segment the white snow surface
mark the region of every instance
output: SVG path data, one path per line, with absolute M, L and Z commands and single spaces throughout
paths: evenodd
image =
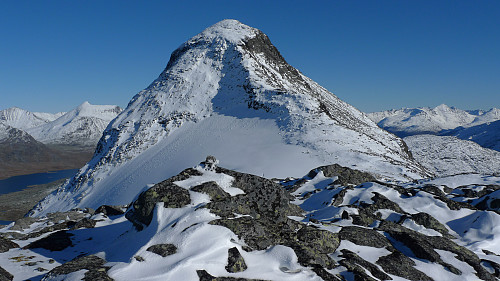
M 43 125 L 55 120 L 60 117 L 65 113 L 63 112 L 56 113 L 54 114 L 50 113 L 34 112 L 30 112 L 26 110 L 15 107 L 4 109 L 5 110 L 0 110 L 0 122 L 8 125 L 15 128 L 25 131 L 31 128 Z
M 377 177 L 401 180 L 425 177 L 428 173 L 412 160 L 406 152 L 403 141 L 379 128 L 364 114 L 341 100 L 290 66 L 282 59 L 263 33 L 234 20 L 225 20 L 208 28 L 179 47 L 173 54 L 165 70 L 150 86 L 133 97 L 126 109 L 110 123 L 99 142 L 93 159 L 61 189 L 47 198 L 33 211 L 32 215 L 68 209 L 79 206 L 97 207 L 102 204 L 126 204 L 147 184 L 155 183 L 174 175 L 182 168 L 196 165 L 208 155 L 214 155 L 228 168 L 270 177 L 301 176 L 313 166 L 335 163 L 371 172 Z
M 202 206 L 210 201 L 210 196 L 190 190 L 191 203 L 181 208 L 164 208 L 162 203 L 157 204 L 151 224 L 139 232 L 122 215 L 108 218 L 99 213 L 90 218 L 99 221 L 94 228 L 70 230 L 74 246 L 61 251 L 52 252 L 41 249 L 21 249 L 35 239 L 13 240 L 21 246 L 0 254 L 0 265 L 15 276 L 14 280 L 39 280 L 41 273 L 35 269 L 41 267 L 49 270 L 74 258 L 82 253 L 93 254 L 106 259 L 109 270 L 108 275 L 115 280 L 198 280 L 197 270 L 204 270 L 214 276 L 271 280 L 322 280 L 311 269 L 300 265 L 296 254 L 291 248 L 281 245 L 274 245 L 265 250 L 248 252 L 243 249 L 245 242 L 229 229 L 208 223 L 218 217 Z M 500 215 L 494 212 L 469 209 L 452 210 L 432 194 L 422 191 L 411 197 L 403 196 L 395 189 L 379 183 L 367 183 L 354 187 L 347 188 L 343 201 L 337 206 L 331 205 L 333 196 L 347 187 L 330 185 L 335 178 L 329 178 L 319 173 L 313 178 L 307 178 L 302 191 L 314 191 L 313 195 L 297 202 L 306 212 L 303 217 L 293 217 L 310 224 L 309 218 L 314 218 L 324 223 L 313 223 L 316 227 L 336 233 L 343 226 L 353 226 L 351 219 L 332 222 L 334 218 L 340 218 L 343 210 L 355 215 L 353 206 L 363 202 L 370 203 L 375 193 L 379 193 L 398 205 L 409 214 L 424 212 L 430 214 L 443 224 L 455 238 L 454 242 L 468 248 L 482 259 L 500 262 L 500 257 L 484 254 L 483 249 L 497 253 L 500 248 Z M 441 250 L 435 250 L 443 260 L 461 271 L 462 275 L 454 275 L 440 264 L 417 258 L 399 242 L 393 245 L 411 258 L 416 264 L 416 268 L 436 280 L 478 280 L 475 269 L 468 264 L 458 259 L 456 254 Z M 402 184 L 400 188 L 411 188 L 420 189 L 429 184 L 454 188 L 473 184 L 484 185 L 500 185 L 500 177 L 473 175 L 453 176 Z M 340 250 L 346 249 L 353 252 L 380 269 L 376 262 L 381 257 L 391 253 L 388 249 L 357 245 L 347 240 L 342 240 L 338 249 L 329 256 L 338 263 L 342 258 Z M 217 173 L 196 166 L 201 175 L 173 183 L 187 190 L 201 183 L 213 181 L 230 193 L 232 176 Z M 228 273 L 225 268 L 228 257 L 228 249 L 236 247 L 243 257 L 248 268 L 240 273 Z M 151 246 L 166 243 L 175 245 L 177 249 L 175 254 L 162 257 L 146 250 Z M 426 235 L 442 235 L 415 223 L 404 222 L 404 226 Z M 78 271 L 68 275 L 58 276 L 51 280 L 82 280 L 85 271 Z M 344 267 L 336 267 L 329 272 L 347 277 L 351 276 Z M 47 226 L 43 220 L 32 225 L 28 230 L 18 232 L 25 233 Z M 3 235 L 11 231 L 12 224 L 0 230 Z M 395 211 L 381 210 L 390 215 L 398 215 Z M 393 280 L 407 280 L 394 275 L 390 275 Z M 27 261 L 37 261 L 35 265 L 22 264 Z M 138 261 L 135 257 L 141 257 L 144 261 Z M 55 263 L 49 263 L 50 258 L 54 259 Z
M 64 114 L 55 120 L 35 127 L 29 128 L 25 130 L 37 140 L 44 143 L 53 144 L 78 145 L 89 146 L 95 146 L 109 122 L 117 116 L 121 111 L 120 107 L 112 105 L 93 105 L 87 102 L 84 102 L 76 108 Z
M 433 173 L 440 177 L 464 173 L 493 174 L 500 174 L 500 152 L 482 147 L 476 143 L 471 141 L 463 140 L 450 136 L 420 135 L 415 135 L 404 138 L 404 139 L 415 159 Z
M 454 129 L 458 127 L 470 127 L 494 121 L 500 120 L 500 109 L 493 108 L 488 111 L 466 111 L 442 104 L 434 108 L 423 107 L 417 108 L 404 108 L 396 110 L 392 110 L 370 113 L 368 114 L 369 118 L 375 122 L 381 127 L 393 132 L 397 132 L 399 135 L 403 136 L 426 133 L 437 133 L 444 130 Z

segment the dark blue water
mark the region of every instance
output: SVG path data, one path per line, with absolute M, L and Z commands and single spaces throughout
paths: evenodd
M 6 179 L 0 180 L 0 195 L 23 190 L 24 189 L 29 188 L 29 186 L 49 183 L 60 179 L 72 177 L 79 169 L 70 169 L 66 170 L 53 171 L 45 173 L 40 173 L 24 175 L 11 177 Z

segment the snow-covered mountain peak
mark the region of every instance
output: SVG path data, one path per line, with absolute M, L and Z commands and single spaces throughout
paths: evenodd
M 36 139 L 44 143 L 57 144 L 73 145 L 94 146 L 99 139 L 102 133 L 112 119 L 114 119 L 121 111 L 120 107 L 113 105 L 93 105 L 88 102 L 85 102 L 74 109 L 66 113 L 52 122 L 43 125 L 28 129 L 27 132 L 31 134 Z
M 93 159 L 54 196 L 44 201 L 39 207 L 45 212 L 84 206 L 97 207 L 102 204 L 127 204 L 144 186 L 179 172 L 181 167 L 191 166 L 207 155 L 215 155 L 229 167 L 241 171 L 273 177 L 300 175 L 308 171 L 309 167 L 335 163 L 371 172 L 378 177 L 400 180 L 422 177 L 428 175 L 422 167 L 415 163 L 402 140 L 377 127 L 366 115 L 338 98 L 288 64 L 264 33 L 233 20 L 225 20 L 214 25 L 189 40 L 174 51 L 165 69 L 153 83 L 132 98 L 126 109 L 111 122 L 100 139 Z
M 31 128 L 42 125 L 55 120 L 64 114 L 64 112 L 57 113 L 53 114 L 52 113 L 32 112 L 16 107 L 12 107 L 4 110 L 0 110 L 0 121 L 10 126 L 21 130 L 25 130 Z
M 219 22 L 205 29 L 204 31 L 190 39 L 186 44 L 191 44 L 195 42 L 204 41 L 213 41 L 216 39 L 222 40 L 220 39 L 226 40 L 231 43 L 236 44 L 242 41 L 243 39 L 255 36 L 258 30 L 247 25 L 243 24 L 237 20 L 231 19 L 227 19 Z

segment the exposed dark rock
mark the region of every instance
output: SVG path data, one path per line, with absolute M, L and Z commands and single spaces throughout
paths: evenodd
M 88 270 L 85 274 L 83 280 L 86 281 L 112 281 L 113 279 L 108 276 L 107 272 L 109 268 L 103 265 L 107 262 L 105 260 L 93 255 L 78 258 L 56 267 L 49 272 L 44 276 L 42 280 L 49 280 L 58 276 L 62 275 L 66 275 L 70 273 L 85 269 Z
M 16 243 L 11 241 L 11 240 L 1 237 L 0 238 L 0 253 L 6 252 L 10 250 L 11 249 L 15 248 L 19 248 L 19 245 Z
M 381 209 L 389 209 L 401 214 L 405 214 L 406 212 L 402 210 L 398 204 L 393 202 L 382 195 L 380 193 L 374 192 L 374 196 L 372 197 L 373 203 L 367 206 L 365 209 L 372 214 Z
M 371 182 L 377 180 L 371 174 L 357 170 L 341 166 L 337 164 L 331 164 L 333 165 L 322 166 L 315 169 L 309 172 L 308 176 L 312 178 L 320 171 L 322 171 L 325 177 L 332 177 L 336 176 L 339 178 L 333 183 L 343 185 L 349 185 L 347 184 L 357 185 L 361 184 L 365 182 Z
M 230 197 L 230 194 L 229 194 L 222 189 L 222 188 L 218 186 L 216 182 L 210 181 L 211 182 L 206 182 L 199 185 L 191 188 L 192 191 L 204 193 L 209 195 L 211 199 L 215 201 Z
M 330 203 L 334 206 L 338 206 L 342 205 L 344 199 L 345 193 L 346 195 L 348 191 L 353 189 L 353 187 L 344 187 L 340 192 L 335 195 L 334 196 L 332 199 L 332 203 Z
M 228 249 L 228 263 L 225 268 L 226 268 L 226 271 L 232 273 L 245 271 L 247 268 L 247 266 L 244 259 L 236 247 L 235 247 Z
M 349 213 L 345 210 L 344 210 L 341 215 L 341 219 L 345 220 L 349 219 Z
M 0 266 L 0 281 L 8 281 L 13 280 L 14 276 Z
M 87 218 L 83 218 L 83 219 L 77 222 L 76 223 L 71 229 L 88 228 L 94 228 L 97 222 L 97 221 Z
M 89 215 L 77 210 L 71 210 L 73 211 L 63 212 L 58 212 L 46 214 L 49 221 L 54 223 L 56 224 L 61 223 L 67 221 L 78 221 Z
M 220 225 L 228 228 L 242 238 L 250 248 L 257 250 L 263 250 L 273 245 L 281 244 L 291 247 L 297 254 L 300 263 L 307 266 L 316 264 L 331 269 L 335 264 L 326 254 L 333 253 L 339 244 L 338 235 L 330 232 L 313 228 L 289 219 L 288 215 L 301 215 L 301 209 L 295 205 L 290 203 L 292 196 L 285 191 L 281 186 L 270 180 L 256 176 L 232 171 L 217 167 L 216 171 L 225 173 L 233 177 L 232 187 L 240 188 L 246 193 L 211 202 L 205 206 L 212 212 L 218 215 L 222 218 L 214 221 L 210 224 Z M 248 216 L 233 218 L 235 213 Z
M 41 248 L 52 251 L 62 251 L 68 247 L 73 245 L 70 237 L 74 235 L 63 230 L 51 234 L 48 236 L 33 242 L 23 248 L 24 249 L 28 249 Z
M 437 231 L 443 235 L 448 238 L 453 238 L 453 236 L 449 234 L 447 228 L 443 225 L 436 219 L 430 215 L 426 213 L 420 212 L 421 213 L 413 214 L 411 215 L 411 219 L 415 221 L 416 223 L 421 225 L 427 228 L 432 229 Z
M 25 240 L 38 237 L 44 234 L 55 231 L 68 229 L 74 227 L 77 223 L 73 221 L 63 221 L 63 222 L 42 228 L 41 230 L 29 233 L 29 234 L 19 238 L 21 240 Z
M 386 232 L 395 239 L 401 242 L 411 250 L 416 257 L 424 259 L 441 264 L 455 274 L 460 275 L 461 271 L 449 264 L 444 262 L 435 250 L 436 249 L 449 251 L 456 254 L 456 258 L 467 263 L 475 269 L 478 277 L 483 280 L 495 280 L 494 276 L 485 270 L 480 264 L 481 261 L 476 254 L 464 247 L 459 245 L 444 237 L 438 236 L 427 236 L 388 221 L 383 221 L 378 228 Z
M 290 203 L 292 196 L 288 193 L 278 184 L 268 179 L 253 175 L 235 172 L 218 167 L 217 170 L 218 173 L 222 172 L 233 177 L 232 186 L 242 190 L 246 193 L 211 202 L 207 206 L 212 212 L 224 218 L 233 217 L 235 213 L 243 215 L 249 215 L 253 218 L 258 219 L 262 217 L 268 220 L 278 224 L 288 220 L 287 216 L 292 215 L 301 215 L 300 208 Z
M 158 245 L 153 245 L 147 248 L 147 251 L 152 252 L 161 256 L 164 257 L 175 254 L 177 250 L 177 248 L 175 245 L 171 244 L 156 244 Z
M 447 204 L 448 208 L 452 210 L 459 210 L 462 208 L 476 209 L 475 207 L 469 204 L 464 202 L 460 202 L 449 199 L 444 192 L 440 190 L 438 186 L 432 185 L 426 185 L 421 189 L 424 191 L 428 193 L 433 194 L 435 198 L 440 200 Z
M 215 277 L 211 275 L 205 270 L 198 270 L 196 271 L 199 278 L 199 281 L 264 281 L 266 280 L 252 279 L 241 278 L 227 277 Z
M 124 211 L 123 211 L 121 206 L 102 205 L 95 210 L 95 213 L 101 213 L 107 216 L 115 216 L 124 214 Z
M 36 218 L 28 217 L 24 217 L 15 221 L 14 226 L 11 227 L 10 230 L 17 231 L 21 231 L 25 229 L 28 229 L 33 223 L 37 221 L 37 219 Z
M 318 229 L 308 226 L 303 226 L 296 234 L 296 238 L 289 239 L 285 241 L 284 245 L 291 247 L 297 255 L 299 263 L 300 263 L 306 266 L 319 265 L 325 268 L 332 269 L 335 265 L 334 261 L 327 255 L 336 250 L 340 243 L 338 236 L 338 234 L 323 230 Z
M 372 229 L 353 226 L 347 226 L 343 227 L 339 233 L 340 240 L 348 240 L 358 245 L 365 246 L 380 248 L 385 248 L 392 249 L 392 245 L 387 238 L 383 235 Z
M 209 156 L 206 157 L 206 160 L 200 163 L 203 168 L 207 170 L 214 170 L 219 162 L 214 156 L 209 155 Z
M 171 178 L 155 185 L 146 191 L 141 193 L 136 201 L 131 204 L 133 208 L 126 213 L 126 218 L 134 224 L 138 230 L 142 230 L 143 226 L 150 224 L 153 216 L 153 211 L 157 203 L 162 202 L 165 208 L 180 208 L 188 205 L 191 201 L 188 190 L 185 189 L 174 184 Z
M 353 224 L 367 227 L 373 224 L 377 219 L 377 217 L 372 213 L 365 209 L 360 208 L 358 211 L 358 215 L 352 214 L 351 216 L 353 220 Z
M 346 249 L 341 250 L 343 259 L 339 263 L 355 274 L 355 276 L 360 276 L 357 278 L 355 277 L 356 280 L 360 279 L 365 280 L 375 280 L 366 274 L 364 268 L 368 270 L 372 275 L 380 280 L 392 280 L 392 278 L 379 269 L 377 266 L 363 259 L 353 252 Z
M 424 273 L 414 268 L 415 262 L 405 255 L 398 251 L 395 251 L 389 255 L 380 257 L 375 263 L 382 267 L 385 272 L 414 281 L 433 281 L 433 279 L 428 276 Z

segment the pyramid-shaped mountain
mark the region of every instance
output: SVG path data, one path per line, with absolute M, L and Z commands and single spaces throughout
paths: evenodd
M 338 98 L 288 64 L 263 32 L 234 20 L 223 20 L 190 39 L 173 52 L 166 68 L 152 84 L 132 98 L 127 107 L 108 126 L 99 142 L 93 159 L 59 190 L 42 201 L 32 213 L 37 214 L 79 207 L 97 207 L 102 204 L 127 204 L 149 184 L 153 184 L 178 173 L 185 167 L 195 165 L 207 155 L 214 155 L 229 168 L 266 177 L 303 176 L 311 167 L 335 163 L 368 172 L 378 178 L 404 180 L 426 176 L 426 171 L 415 163 L 401 139 L 381 129 L 363 113 Z

